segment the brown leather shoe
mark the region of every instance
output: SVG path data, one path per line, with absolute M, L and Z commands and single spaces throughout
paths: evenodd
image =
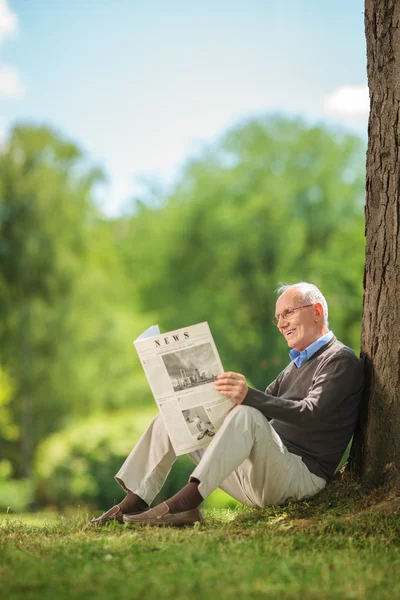
M 119 505 L 116 505 L 110 509 L 97 518 L 95 518 L 90 521 L 90 525 L 97 526 L 102 526 L 111 521 L 115 520 L 122 523 L 122 513 Z
M 168 526 L 179 527 L 192 525 L 196 522 L 203 523 L 203 518 L 199 509 L 197 508 L 182 512 L 176 513 L 170 513 L 168 505 L 164 502 L 154 508 L 142 513 L 139 515 L 127 514 L 123 515 L 123 523 L 138 523 L 159 526 Z
M 122 513 L 119 505 L 116 505 L 110 509 L 97 518 L 95 518 L 90 521 L 90 525 L 95 526 L 102 526 L 111 521 L 116 521 L 122 524 L 123 522 L 123 513 Z M 139 511 L 131 514 L 137 515 L 145 511 Z

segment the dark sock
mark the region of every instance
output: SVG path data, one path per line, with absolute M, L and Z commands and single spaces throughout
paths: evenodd
M 130 491 L 129 490 L 126 496 L 119 504 L 122 513 L 127 514 L 141 511 L 148 510 L 149 506 L 144 500 L 137 495 Z
M 203 500 L 203 498 L 198 490 L 199 481 L 194 478 L 176 494 L 166 501 L 171 514 L 190 510 L 199 506 Z

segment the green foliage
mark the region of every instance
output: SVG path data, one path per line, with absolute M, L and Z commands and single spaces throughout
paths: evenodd
M 39 502 L 45 505 L 54 505 L 60 508 L 75 506 L 82 504 L 103 507 L 111 506 L 123 498 L 125 494 L 114 480 L 114 476 L 156 412 L 154 409 L 140 412 L 131 411 L 120 414 L 97 416 L 75 424 L 63 431 L 58 432 L 45 439 L 38 447 L 35 466 L 35 478 L 36 496 Z
M 70 296 L 81 273 L 81 263 L 87 253 L 86 234 L 93 211 L 87 199 L 91 187 L 100 175 L 96 171 L 79 168 L 83 158 L 79 150 L 47 128 L 15 127 L 0 154 L 0 310 L 2 317 L 0 328 L 1 361 L 14 383 L 11 406 L 14 421 L 18 423 L 22 442 L 16 439 L 16 444 L 6 444 L 3 451 L 14 461 L 17 472 L 29 475 L 30 459 L 37 442 L 67 411 L 62 395 L 58 394 L 52 380 L 63 332 L 65 302 Z M 61 379 L 57 383 L 58 388 L 67 386 L 67 381 Z M 15 461 L 19 446 L 23 448 L 22 455 Z M 45 418 L 51 412 L 52 419 Z
M 8 512 L 8 511 L 20 513 L 29 509 L 33 501 L 33 486 L 31 481 L 26 479 L 16 480 L 12 479 L 12 466 L 10 462 L 6 460 L 0 460 L 0 512 Z
M 2 369 L 0 364 L 0 436 L 5 440 L 9 441 L 17 439 L 19 434 L 18 426 L 14 422 L 10 405 L 13 393 L 13 385 L 10 378 L 4 369 Z
M 0 403 L 0 454 L 12 461 L 14 475 L 30 477 L 32 460 L 37 443 L 47 435 L 67 424 L 69 419 L 87 415 L 97 410 L 126 406 L 146 384 L 139 362 L 135 360 L 132 341 L 147 325 L 147 318 L 139 318 L 134 309 L 134 293 L 132 285 L 127 279 L 115 248 L 114 232 L 98 214 L 92 199 L 92 186 L 101 179 L 101 172 L 90 167 L 80 149 L 48 128 L 23 126 L 15 128 L 0 152 L 0 328 L 0 363 L 12 386 L 4 387 Z

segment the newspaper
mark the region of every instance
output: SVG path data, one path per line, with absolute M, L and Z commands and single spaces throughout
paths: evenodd
M 158 326 L 152 326 L 141 335 L 134 343 L 154 397 L 164 421 L 174 450 L 177 455 L 189 453 L 204 447 L 210 442 L 227 414 L 235 404 L 231 400 L 217 392 L 213 386 L 213 382 L 223 369 L 208 323 L 204 322 L 196 325 L 161 334 Z

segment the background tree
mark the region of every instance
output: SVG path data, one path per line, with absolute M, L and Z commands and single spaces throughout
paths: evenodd
M 71 175 L 80 158 L 80 153 L 74 145 L 61 140 L 51 131 L 44 128 L 15 127 L 1 154 L 0 163 L 1 193 L 1 244 L 0 257 L 1 261 L 0 298 L 2 321 L 1 327 L 2 361 L 14 384 L 12 410 L 20 431 L 21 456 L 20 471 L 29 476 L 35 438 L 39 439 L 46 430 L 43 412 L 52 411 L 54 420 L 64 404 L 58 394 L 58 402 L 54 403 L 48 374 L 52 374 L 51 364 L 57 354 L 57 336 L 48 333 L 53 330 L 59 330 L 62 311 L 53 309 L 57 301 L 67 297 L 79 270 L 80 261 L 85 251 L 86 195 L 96 175 L 92 172 L 78 178 Z M 38 390 L 45 381 L 47 389 Z
M 379 484 L 389 472 L 398 481 L 400 477 L 400 258 L 399 250 L 400 238 L 400 124 L 400 4 L 395 0 L 365 0 L 365 11 L 368 78 L 370 97 L 369 136 L 367 157 L 366 206 L 366 254 L 364 284 L 364 303 L 362 327 L 362 353 L 366 360 L 368 377 L 366 390 L 367 410 L 361 430 L 357 437 L 355 460 L 365 482 L 371 484 Z
M 139 330 L 131 304 L 134 296 L 132 288 L 126 278 L 117 253 L 114 234 L 110 226 L 100 217 L 93 201 L 92 187 L 101 177 L 101 173 L 89 165 L 80 149 L 50 129 L 42 127 L 16 126 L 0 153 L 0 386 L 0 456 L 12 462 L 14 475 L 29 477 L 37 443 L 47 435 L 76 419 L 100 410 L 116 408 L 131 400 L 139 365 L 135 368 L 131 343 L 135 329 Z

